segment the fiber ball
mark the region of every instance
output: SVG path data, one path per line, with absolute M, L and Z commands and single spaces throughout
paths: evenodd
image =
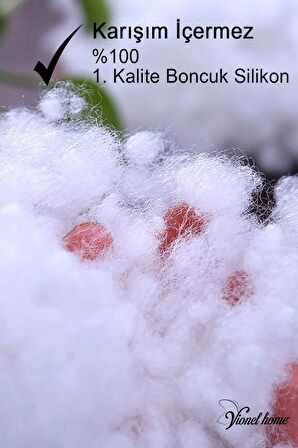
M 181 153 L 161 135 L 148 132 L 131 135 L 124 141 L 97 123 L 82 121 L 69 113 L 69 104 L 84 104 L 66 88 L 61 87 L 43 96 L 37 110 L 17 109 L 0 116 L 0 364 L 0 446 L 4 448 L 28 448 L 34 446 L 49 448 L 84 448 L 88 446 L 132 448 L 210 448 L 265 448 L 270 440 L 266 427 L 261 425 L 236 425 L 228 430 L 217 421 L 223 413 L 219 401 L 223 399 L 236 400 L 240 406 L 249 406 L 253 415 L 263 412 L 274 412 L 277 391 L 288 378 L 288 367 L 298 360 L 297 213 L 290 205 L 298 202 L 297 178 L 285 178 L 276 188 L 277 205 L 268 221 L 261 223 L 251 211 L 253 194 L 262 188 L 262 176 L 238 158 L 228 159 L 223 155 L 194 154 L 185 150 Z M 295 448 L 297 440 L 288 439 L 281 442 Z M 166 251 L 160 249 L 163 237 L 167 237 Z M 285 417 L 291 409 L 284 408 Z

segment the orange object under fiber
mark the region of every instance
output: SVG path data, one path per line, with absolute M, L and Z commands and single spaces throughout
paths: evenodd
M 223 298 L 228 301 L 231 305 L 235 305 L 243 299 L 248 297 L 253 294 L 253 290 L 252 283 L 249 276 L 246 272 L 242 271 L 236 271 L 229 277 L 223 290 Z
M 179 239 L 201 234 L 205 229 L 207 222 L 206 216 L 197 214 L 193 207 L 192 207 L 186 203 L 179 203 L 168 210 L 164 217 L 166 228 L 164 232 L 161 237 L 160 252 L 163 253 L 168 250 L 173 243 Z
M 113 241 L 112 237 L 101 224 L 91 222 L 87 222 L 77 226 L 66 235 L 63 239 L 66 247 L 69 251 L 77 253 L 81 258 L 83 260 L 94 260 L 103 256 L 112 245 Z
M 279 443 L 290 444 L 294 448 L 298 448 L 298 362 L 292 366 L 291 377 L 287 383 L 280 386 L 278 390 L 276 391 L 273 415 L 277 417 L 290 417 L 287 423 L 283 425 L 279 425 L 269 426 L 267 429 L 268 438 L 270 442 L 270 448 Z

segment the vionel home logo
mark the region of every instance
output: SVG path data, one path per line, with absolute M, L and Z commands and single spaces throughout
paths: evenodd
M 298 448 L 298 0 L 0 0 L 0 448 Z
M 224 409 L 224 414 L 221 415 L 217 421 L 219 423 L 225 426 L 226 431 L 233 426 L 242 425 L 285 425 L 289 422 L 289 417 L 279 416 L 270 416 L 269 412 L 259 412 L 258 415 L 254 416 L 251 415 L 251 410 L 249 406 L 240 406 L 235 400 L 223 399 L 219 401 L 219 405 Z

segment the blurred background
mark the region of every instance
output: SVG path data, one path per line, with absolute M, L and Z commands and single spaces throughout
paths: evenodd
M 84 26 L 67 47 L 54 72 L 55 79 L 73 79 L 77 82 L 87 81 L 91 93 L 89 99 L 96 107 L 99 101 L 106 123 L 131 132 L 143 129 L 165 131 L 182 150 L 197 152 L 228 151 L 234 152 L 238 150 L 252 157 L 258 169 L 265 173 L 269 186 L 263 199 L 270 196 L 270 184 L 285 174 L 296 174 L 298 170 L 298 103 L 297 98 L 298 2 L 293 0 L 213 0 L 204 3 L 193 0 L 153 0 L 149 3 L 141 0 L 67 0 L 0 0 L 0 105 L 2 110 L 20 106 L 35 107 L 40 92 L 39 77 L 32 71 L 38 59 L 47 64 L 59 45 L 81 22 Z M 140 53 L 139 67 L 162 72 L 169 66 L 181 71 L 212 71 L 221 67 L 232 72 L 238 67 L 249 68 L 263 68 L 267 71 L 289 71 L 291 82 L 287 85 L 197 85 L 184 84 L 170 85 L 163 83 L 154 86 L 144 85 L 115 85 L 111 83 L 112 64 L 99 65 L 102 78 L 107 80 L 106 86 L 96 85 L 93 73 L 97 66 L 92 53 L 94 48 L 107 51 L 124 48 L 137 48 Z M 173 38 L 163 41 L 144 40 L 139 44 L 126 40 L 105 41 L 92 39 L 90 28 L 93 21 L 105 21 L 114 25 L 166 25 L 173 31 L 178 17 L 184 25 L 205 25 L 254 26 L 255 39 L 251 41 L 193 40 L 189 45 Z M 136 69 L 128 64 L 127 69 Z

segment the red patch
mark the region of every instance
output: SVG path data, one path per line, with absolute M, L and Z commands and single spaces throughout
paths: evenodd
M 223 290 L 223 298 L 227 301 L 232 305 L 235 305 L 243 299 L 248 297 L 253 294 L 253 289 L 251 281 L 248 274 L 243 271 L 236 271 L 229 277 L 225 286 Z
M 80 256 L 82 260 L 94 260 L 103 256 L 112 245 L 113 241 L 112 237 L 102 225 L 91 222 L 87 222 L 77 226 L 66 235 L 64 236 L 63 240 L 67 249 L 71 252 L 75 252 Z
M 290 417 L 287 423 L 283 425 L 268 426 L 267 433 L 271 446 L 273 446 L 278 443 L 282 443 L 285 444 L 290 443 L 293 448 L 298 448 L 298 362 L 292 366 L 292 373 L 289 382 L 280 386 L 277 390 L 275 396 L 274 413 L 272 414 L 276 417 Z
M 164 217 L 166 228 L 164 232 L 161 237 L 160 252 L 163 253 L 167 251 L 174 242 L 181 238 L 185 238 L 190 236 L 197 235 L 201 234 L 205 229 L 207 222 L 206 217 L 202 215 L 198 215 L 193 208 L 186 203 L 179 203 L 168 210 Z

